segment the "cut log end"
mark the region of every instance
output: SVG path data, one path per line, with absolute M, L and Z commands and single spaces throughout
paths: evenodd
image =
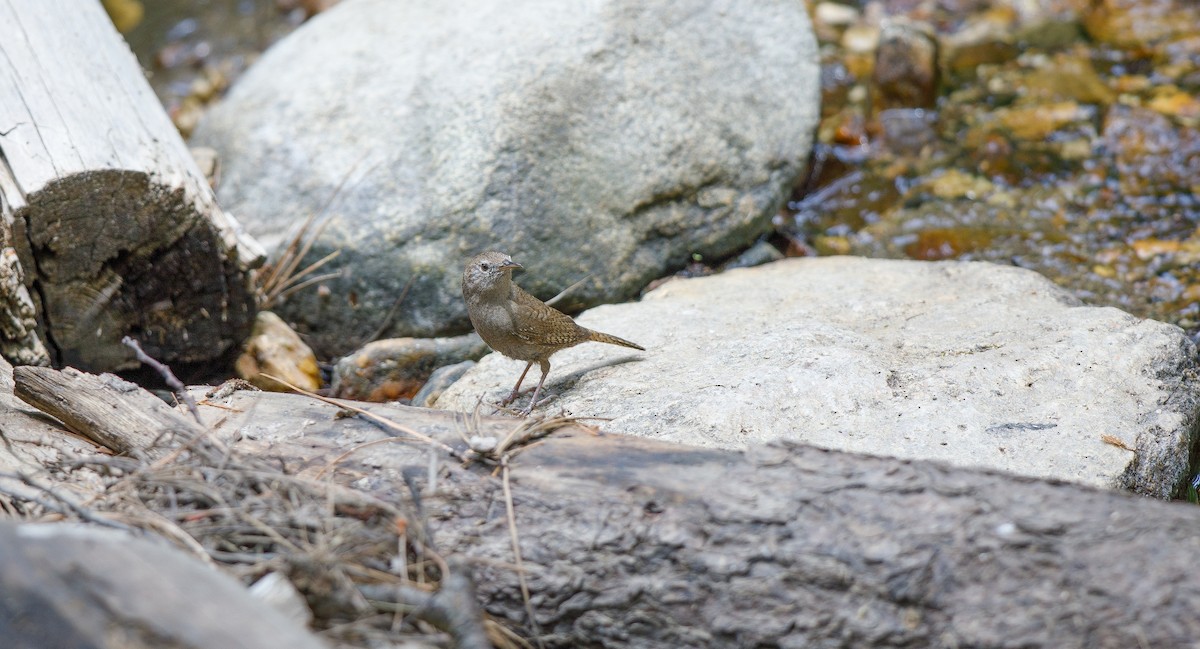
M 118 343 L 125 334 L 138 339 L 151 355 L 170 363 L 198 363 L 224 355 L 247 336 L 256 306 L 245 268 L 210 224 L 204 209 L 220 209 L 192 199 L 185 190 L 159 185 L 146 173 L 112 170 L 75 174 L 49 183 L 14 214 L 14 242 L 40 315 L 38 329 L 49 344 L 54 362 L 91 369 L 119 370 L 137 367 L 131 352 Z
M 145 78 L 142 69 L 97 2 L 83 3 L 69 11 L 50 10 L 39 3 L 0 3 L 0 36 L 24 35 L 0 40 L 7 68 L 14 71 L 0 87 L 0 245 L 14 249 L 28 298 L 0 288 L 0 318 L 18 335 L 0 352 L 18 364 L 38 357 L 38 340 L 47 348 L 49 360 L 97 370 L 120 370 L 134 367 L 133 355 L 119 341 L 127 334 L 140 340 L 149 354 L 171 364 L 212 361 L 223 356 L 246 336 L 256 307 L 247 269 L 257 255 L 241 245 L 249 240 L 218 207 L 211 190 Z

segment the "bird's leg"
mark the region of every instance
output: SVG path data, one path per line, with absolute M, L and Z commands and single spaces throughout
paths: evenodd
M 538 403 L 538 398 L 550 369 L 550 364 L 548 360 L 539 361 L 542 372 L 541 377 L 527 408 L 520 413 L 523 415 L 528 415 Z
M 534 362 L 529 361 L 519 378 L 510 395 L 499 404 L 501 407 L 506 406 L 516 400 L 520 387 L 527 373 Z

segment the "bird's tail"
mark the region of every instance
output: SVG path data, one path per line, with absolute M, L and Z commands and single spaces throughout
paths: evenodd
M 622 346 L 644 351 L 646 350 L 639 345 L 630 341 L 608 334 L 588 329 L 588 340 L 598 342 Z

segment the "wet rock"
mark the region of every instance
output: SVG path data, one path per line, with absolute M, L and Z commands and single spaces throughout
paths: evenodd
M 878 115 L 883 137 L 883 143 L 890 152 L 902 155 L 917 155 L 938 143 L 938 134 L 933 128 L 936 123 L 936 114 L 932 111 L 920 108 L 912 109 L 902 109 L 898 108 L 884 111 Z
M 853 54 L 865 54 L 877 52 L 880 41 L 881 31 L 878 25 L 866 23 L 858 23 L 847 28 L 841 39 L 841 45 L 844 49 Z
M 1022 49 L 1033 48 L 1048 50 L 1060 49 L 1079 42 L 1083 37 L 1083 28 L 1075 12 L 1065 12 L 1059 15 L 1047 14 L 1039 15 L 1020 26 L 1016 31 L 1016 41 Z
M 994 113 L 998 120 L 998 125 L 1017 139 L 1040 142 L 1055 132 L 1065 127 L 1085 121 L 1093 117 L 1095 112 L 1074 102 L 1059 102 L 1061 103 L 1031 105 L 998 110 Z
M 988 16 L 984 16 L 971 22 L 965 27 L 951 34 L 943 35 L 940 42 L 943 52 L 943 66 L 949 75 L 973 75 L 980 65 L 1002 63 L 1014 59 L 1021 53 L 1015 44 L 1010 25 Z
M 1048 57 L 1039 57 L 1033 69 L 1023 76 L 1016 84 L 1022 90 L 1021 99 L 1027 103 L 1075 102 L 1087 104 L 1109 104 L 1116 100 L 1116 95 L 1099 75 L 1084 52 L 1067 52 Z
M 468 329 L 459 289 L 460 270 L 471 254 L 494 247 L 508 252 L 531 268 L 527 289 L 545 299 L 589 273 L 595 277 L 574 294 L 582 304 L 628 299 L 652 279 L 681 267 L 693 252 L 717 259 L 746 246 L 764 233 L 806 162 L 818 109 L 817 52 L 805 6 L 790 0 L 648 2 L 611 0 L 581 5 L 532 0 L 499 4 L 483 0 L 429 4 L 365 0 L 338 5 L 313 19 L 265 54 L 202 124 L 194 139 L 222 152 L 221 198 L 267 245 L 278 245 L 288 228 L 332 198 L 330 225 L 311 252 L 313 260 L 337 248 L 343 252 L 327 270 L 346 269 L 341 277 L 290 297 L 280 310 L 320 352 L 343 352 L 375 331 L 410 280 L 411 290 L 384 335 L 435 336 Z
M 1102 136 L 1105 147 L 1114 156 L 1123 200 L 1143 199 L 1144 207 L 1153 207 L 1165 218 L 1172 207 L 1157 199 L 1180 191 L 1200 194 L 1200 137 L 1200 130 L 1177 127 L 1161 114 L 1148 109 L 1114 105 L 1105 116 Z
M 841 31 L 858 21 L 860 16 L 859 11 L 853 7 L 832 2 L 820 2 L 813 9 L 813 26 L 819 40 L 826 42 L 835 42 L 840 36 Z
M 280 317 L 271 312 L 263 311 L 257 315 L 251 335 L 247 341 L 242 354 L 237 360 L 235 368 L 239 376 L 260 389 L 287 392 L 291 389 L 263 375 L 267 374 L 277 377 L 305 390 L 314 391 L 321 387 L 320 371 L 314 353 Z
M 375 341 L 340 359 L 334 367 L 331 391 L 335 397 L 377 402 L 412 398 L 426 382 L 437 368 L 461 362 L 465 359 L 477 359 L 488 352 L 488 348 L 476 334 L 472 334 L 450 338 L 428 339 L 403 338 Z
M 933 196 L 940 199 L 950 199 L 965 198 L 973 200 L 991 195 L 995 189 L 994 184 L 982 177 L 965 173 L 956 169 L 949 169 L 944 172 L 933 175 L 915 189 L 919 190 L 924 189 Z
M 582 345 L 556 354 L 547 389 L 558 398 L 545 409 L 574 416 L 610 417 L 605 430 L 705 446 L 739 448 L 781 438 L 869 454 L 930 459 L 1167 497 L 1187 478 L 1190 431 L 1195 427 L 1200 388 L 1189 377 L 1195 370 L 1195 348 L 1178 327 L 1135 317 L 1114 308 L 1086 307 L 1041 276 L 1023 269 L 979 263 L 927 263 L 833 257 L 789 260 L 706 278 L 672 281 L 637 303 L 592 309 L 579 317 L 581 324 L 639 341 L 648 351 L 635 353 L 604 345 Z M 470 412 L 483 392 L 492 403 L 505 395 L 524 364 L 490 355 L 442 395 L 438 406 Z M 1100 436 L 1109 434 L 1136 449 L 1134 453 L 1104 442 Z
M 1189 48 L 1194 55 L 1198 43 L 1187 46 L 1190 41 L 1194 41 L 1196 25 L 1200 23 L 1200 7 L 1187 0 L 1096 0 L 1083 15 L 1083 24 L 1089 36 L 1099 42 L 1127 49 L 1157 50 L 1165 54 L 1172 49 L 1168 46 L 1174 42 L 1186 44 L 1177 54 L 1185 54 Z
M 1163 86 L 1156 89 L 1155 96 L 1147 103 L 1147 107 L 1162 114 L 1175 118 L 1182 123 L 1194 128 L 1200 125 L 1200 100 L 1194 95 L 1174 86 Z
M 874 109 L 879 111 L 895 108 L 933 108 L 936 99 L 938 82 L 937 45 L 929 26 L 903 21 L 886 21 L 883 26 L 877 51 L 872 80 L 874 93 Z

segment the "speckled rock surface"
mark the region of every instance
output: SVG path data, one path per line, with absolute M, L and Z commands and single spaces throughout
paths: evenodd
M 585 276 L 593 276 L 571 296 L 578 306 L 630 299 L 651 280 L 683 266 L 694 252 L 711 259 L 734 253 L 771 228 L 771 220 L 807 163 L 820 97 L 816 45 L 804 5 L 793 0 L 608 0 L 584 3 L 532 0 L 437 3 L 348 0 L 318 16 L 268 51 L 202 123 L 193 140 L 218 150 L 223 168 L 219 197 L 268 247 L 331 199 L 328 226 L 311 253 L 314 260 L 337 248 L 343 252 L 325 270 L 347 269 L 341 278 L 324 283 L 329 291 L 300 291 L 278 309 L 320 353 L 344 354 L 386 322 L 384 337 L 460 334 L 469 327 L 457 286 L 463 264 L 476 252 L 498 248 L 539 269 L 531 291 L 545 299 Z M 394 318 L 387 316 L 410 279 L 411 288 Z
M 1167 497 L 1186 479 L 1189 442 L 1196 424 L 1195 348 L 1178 327 L 1129 315 L 1117 309 L 1084 306 L 1035 272 L 983 263 L 935 263 L 832 257 L 789 260 L 705 278 L 669 282 L 637 303 L 596 308 L 580 315 L 581 324 L 633 340 L 648 348 L 644 353 L 590 343 L 556 354 L 547 387 L 558 398 L 535 412 L 612 418 L 601 425 L 605 430 L 703 446 L 737 448 L 783 437 L 830 448 L 906 458 L 925 458 Z M 524 364 L 491 354 L 441 396 L 438 407 L 468 411 L 482 393 L 493 403 L 507 394 Z M 1135 453 L 1101 441 L 1108 434 L 1136 449 Z

